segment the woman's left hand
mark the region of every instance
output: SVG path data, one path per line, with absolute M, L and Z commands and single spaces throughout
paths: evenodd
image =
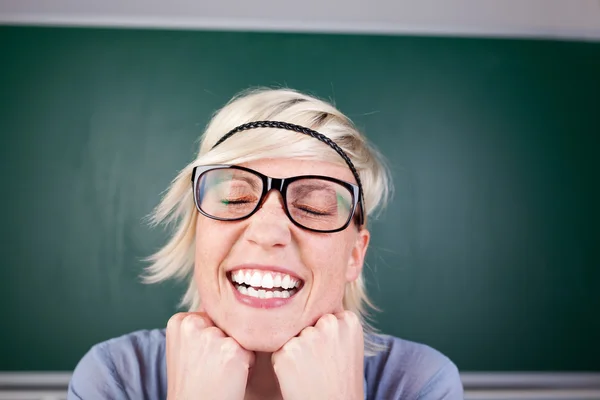
M 298 336 L 291 339 L 279 350 L 272 355 L 273 366 L 278 379 L 283 398 L 287 400 L 300 399 L 304 400 L 323 399 L 364 400 L 364 373 L 363 368 L 364 346 L 362 325 L 356 315 L 348 310 L 335 315 L 327 314 L 321 317 L 314 326 L 307 327 Z

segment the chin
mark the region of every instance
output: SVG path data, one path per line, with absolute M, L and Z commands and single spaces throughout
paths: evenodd
M 234 339 L 244 348 L 249 351 L 273 353 L 277 351 L 295 335 L 294 333 L 281 331 L 277 332 L 273 330 L 266 331 L 261 329 L 255 330 L 249 330 L 245 328 L 229 330 L 229 335 Z

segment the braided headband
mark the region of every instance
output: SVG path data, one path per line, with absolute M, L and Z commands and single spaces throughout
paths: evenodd
M 331 147 L 334 150 L 342 157 L 350 169 L 356 180 L 359 188 L 360 197 L 359 201 L 360 211 L 360 219 L 359 224 L 363 226 L 365 217 L 364 210 L 364 196 L 361 181 L 358 173 L 353 163 L 344 151 L 333 141 L 326 136 L 314 130 L 298 125 L 277 121 L 255 121 L 238 126 L 230 131 L 218 140 L 216 144 L 211 148 L 213 149 L 236 133 L 246 130 L 258 128 L 273 128 L 289 130 L 308 135 L 315 138 Z

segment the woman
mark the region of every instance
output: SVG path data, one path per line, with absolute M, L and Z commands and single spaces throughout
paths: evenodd
M 253 90 L 236 97 L 215 115 L 203 136 L 198 157 L 181 171 L 153 215 L 155 223 L 179 223 L 170 241 L 150 259 L 147 282 L 157 282 L 175 277 L 190 276 L 190 284 L 182 302 L 191 311 L 174 315 L 163 330 L 139 331 L 95 345 L 77 365 L 69 386 L 69 399 L 419 399 L 462 399 L 462 387 L 457 368 L 449 359 L 429 347 L 388 336 L 374 334 L 364 319 L 368 303 L 361 272 L 370 237 L 366 224 L 368 217 L 386 198 L 390 181 L 378 154 L 344 115 L 330 104 L 292 90 Z

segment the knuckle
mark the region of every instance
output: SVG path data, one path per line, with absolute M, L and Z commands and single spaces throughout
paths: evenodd
M 232 356 L 230 355 L 235 355 L 239 347 L 239 346 L 235 340 L 229 337 L 226 337 L 221 341 L 220 348 L 222 354 Z
M 233 338 L 229 337 L 224 337 L 221 343 L 221 347 L 225 349 L 233 349 L 237 348 L 237 343 Z
M 218 338 L 223 336 L 223 335 L 222 331 L 219 328 L 212 326 L 204 329 L 203 328 L 203 332 L 207 337 Z
M 351 311 L 345 311 L 344 314 L 344 320 L 349 324 L 352 326 L 356 326 L 361 325 L 361 322 L 357 314 Z
M 202 330 L 200 337 L 202 343 L 210 346 L 214 344 L 217 340 L 223 337 L 223 333 L 218 328 L 214 327 L 209 327 Z
M 187 314 L 181 321 L 181 328 L 182 332 L 188 334 L 193 333 L 196 329 L 196 323 L 194 315 L 190 314 Z
M 189 335 L 193 334 L 201 330 L 203 325 L 202 319 L 196 315 L 190 313 L 183 318 L 181 322 L 181 329 L 184 334 Z
M 322 316 L 317 323 L 316 326 L 325 329 L 331 329 L 337 327 L 338 322 L 337 317 L 331 314 L 327 314 L 323 316 Z
M 172 330 L 178 328 L 180 325 L 182 320 L 186 317 L 188 313 L 182 312 L 174 314 L 170 317 L 167 323 L 167 330 Z
M 297 338 L 293 338 L 290 340 L 285 344 L 284 345 L 281 350 L 281 355 L 284 356 L 289 356 L 294 354 L 300 351 L 300 346 L 299 342 Z
M 167 326 L 169 326 L 169 324 L 176 324 L 180 322 L 185 318 L 188 313 L 183 312 L 179 312 L 181 313 L 173 314 L 167 323 Z
M 225 337 L 220 342 L 220 355 L 222 362 L 226 365 L 231 367 L 236 366 L 243 365 L 244 359 L 245 358 L 240 345 L 233 339 L 229 337 Z M 239 363 L 242 362 L 242 364 Z
M 311 326 L 310 326 L 303 329 L 299 336 L 305 338 L 313 338 L 318 335 L 318 332 L 316 328 Z

